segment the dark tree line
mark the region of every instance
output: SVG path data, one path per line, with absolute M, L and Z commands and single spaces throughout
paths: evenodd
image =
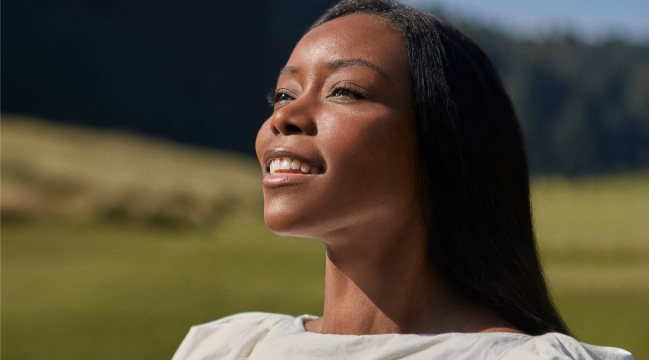
M 306 28 L 330 5 L 332 1 L 269 0 L 215 1 L 120 0 L 104 1 L 65 0 L 54 1 L 13 0 L 2 3 L 2 112 L 35 115 L 54 120 L 102 127 L 119 128 L 165 137 L 182 142 L 211 146 L 251 154 L 257 128 L 271 113 L 265 102 L 265 95 L 274 85 L 277 74 Z M 460 27 L 482 46 L 495 63 L 516 106 L 526 135 L 531 169 L 536 173 L 584 174 L 649 168 L 649 45 L 634 45 L 616 41 L 587 45 L 567 36 L 539 42 L 515 40 L 496 30 L 460 22 Z
M 649 167 L 649 45 L 633 45 L 617 40 L 586 46 L 568 35 L 540 42 L 516 41 L 496 32 L 481 29 L 469 31 L 474 39 L 481 45 L 493 60 L 499 71 L 517 109 L 526 136 L 530 166 L 537 173 L 559 172 L 569 174 L 594 173 L 622 171 Z

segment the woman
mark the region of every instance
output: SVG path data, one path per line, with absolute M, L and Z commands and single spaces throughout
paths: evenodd
M 318 20 L 298 44 L 280 74 L 272 102 L 274 113 L 262 126 L 255 145 L 262 168 L 266 224 L 274 233 L 322 240 L 327 252 L 323 316 L 317 317 L 253 313 L 241 314 L 192 328 L 173 359 L 236 358 L 265 359 L 349 358 L 376 359 L 564 359 L 632 359 L 626 351 L 581 344 L 572 338 L 550 300 L 536 254 L 530 211 L 528 173 L 521 131 L 509 99 L 495 71 L 485 54 L 459 31 L 422 12 L 388 2 L 351 0 L 339 3 Z

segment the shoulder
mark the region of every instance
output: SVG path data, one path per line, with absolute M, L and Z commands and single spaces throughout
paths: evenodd
M 192 327 L 192 329 L 209 329 L 225 325 L 247 327 L 263 327 L 268 328 L 272 327 L 279 322 L 290 321 L 294 321 L 295 317 L 289 315 L 281 314 L 258 312 L 246 312 L 232 315 L 210 322 L 198 325 Z
M 548 333 L 546 334 L 532 337 L 519 342 L 513 347 L 508 350 L 499 360 L 539 360 L 554 359 L 561 360 L 565 359 L 586 360 L 633 360 L 632 354 L 622 349 L 610 347 L 598 346 L 582 343 L 567 335 L 559 333 Z
M 256 312 L 251 312 L 232 315 L 218 320 L 191 327 L 191 328 L 171 360 L 214 358 L 238 358 L 252 350 L 257 342 L 263 339 L 270 330 L 279 326 L 292 326 L 296 318 L 288 315 Z

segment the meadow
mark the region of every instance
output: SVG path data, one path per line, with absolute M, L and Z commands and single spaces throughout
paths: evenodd
M 169 359 L 191 326 L 242 311 L 266 311 L 293 314 L 319 314 L 322 307 L 324 263 L 324 250 L 316 240 L 276 237 L 263 224 L 259 166 L 256 159 L 122 133 L 79 128 L 30 119 L 2 116 L 2 146 L 2 356 L 8 359 Z M 649 178 L 648 172 L 573 179 L 558 177 L 534 178 L 532 184 L 534 217 L 541 258 L 558 307 L 577 338 L 582 342 L 626 348 L 638 359 L 649 358 Z

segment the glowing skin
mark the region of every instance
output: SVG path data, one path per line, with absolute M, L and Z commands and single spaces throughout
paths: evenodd
M 377 39 L 342 43 L 337 40 L 352 31 L 360 31 L 369 39 L 373 39 L 370 29 L 360 26 L 353 29 L 342 29 L 325 35 L 319 28 L 310 33 L 299 43 L 279 78 L 277 87 L 280 99 L 271 118 L 262 127 L 257 138 L 257 153 L 266 171 L 269 158 L 291 158 L 323 171 L 320 175 L 301 179 L 297 176 L 267 176 L 264 182 L 265 208 L 265 219 L 269 228 L 279 234 L 324 239 L 348 230 L 362 223 L 382 222 L 396 212 L 413 214 L 417 204 L 414 193 L 415 173 L 415 139 L 411 97 L 409 68 L 403 46 L 396 51 L 376 52 L 373 47 L 383 48 L 390 41 Z M 375 68 L 358 64 L 358 60 L 363 60 Z M 391 38 L 399 38 L 391 31 L 387 31 Z M 387 29 L 383 24 L 377 24 L 385 33 Z M 362 93 L 365 98 L 361 99 L 354 92 Z M 273 149 L 283 150 L 276 154 L 272 153 Z
M 324 243 L 327 253 L 325 284 L 325 304 L 322 318 L 306 322 L 307 331 L 338 334 L 435 333 L 454 331 L 515 331 L 505 322 L 481 307 L 461 300 L 441 282 L 429 265 L 427 257 L 427 238 L 416 193 L 416 150 L 411 78 L 404 41 L 401 34 L 373 16 L 355 14 L 330 21 L 307 33 L 297 45 L 278 79 L 274 114 L 261 126 L 256 143 L 256 151 L 264 173 L 264 217 L 267 225 L 273 232 L 284 235 L 316 238 Z

